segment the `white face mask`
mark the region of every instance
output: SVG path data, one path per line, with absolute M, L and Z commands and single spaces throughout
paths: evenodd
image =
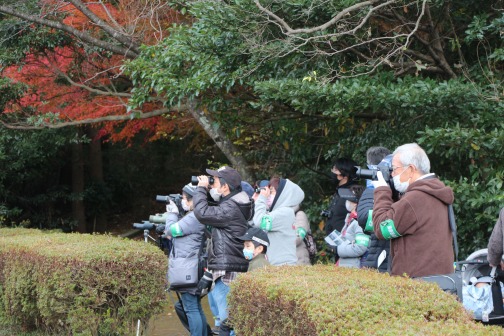
M 214 201 L 218 202 L 219 201 L 222 194 L 217 191 L 217 188 L 214 188 L 210 189 L 210 195 L 214 200 Z
M 346 199 L 345 205 L 348 212 L 352 212 L 355 206 L 355 204 L 347 200 Z
M 190 207 L 187 202 L 187 200 L 183 199 L 182 198 L 181 205 L 185 212 L 186 211 L 190 211 Z
M 400 173 L 400 174 L 393 177 L 393 181 L 395 189 L 400 193 L 405 193 L 407 189 L 409 186 L 409 180 L 405 182 L 401 182 L 400 179 L 400 177 L 405 170 L 404 171 Z

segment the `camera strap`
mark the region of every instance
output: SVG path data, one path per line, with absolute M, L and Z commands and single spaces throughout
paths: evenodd
M 454 212 L 452 203 L 451 205 L 450 203 L 448 206 L 448 217 L 453 239 L 453 245 L 455 256 L 455 261 L 459 262 L 458 261 L 458 253 L 459 251 L 457 239 L 457 229 L 456 225 Z

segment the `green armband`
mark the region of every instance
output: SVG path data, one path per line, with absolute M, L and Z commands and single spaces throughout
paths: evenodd
M 267 231 L 271 231 L 272 229 L 272 217 L 269 215 L 264 215 L 261 220 L 260 228 L 263 230 Z
M 397 238 L 401 236 L 395 227 L 394 222 L 391 218 L 380 223 L 380 227 L 381 233 L 384 238 L 384 239 L 389 240 Z
M 358 245 L 362 246 L 369 247 L 370 237 L 369 235 L 361 233 L 357 233 L 355 237 L 355 244 Z
M 172 237 L 178 237 L 183 236 L 183 233 L 180 226 L 178 222 L 170 226 L 170 229 Z
M 369 210 L 368 215 L 367 221 L 366 222 L 364 231 L 369 232 L 373 232 L 374 230 L 372 220 L 372 214 L 373 210 Z
M 296 230 L 298 236 L 302 239 L 304 239 L 307 233 L 307 232 L 304 228 L 300 227 Z

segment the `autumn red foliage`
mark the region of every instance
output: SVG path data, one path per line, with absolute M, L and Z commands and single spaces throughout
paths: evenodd
M 23 64 L 9 67 L 4 70 L 4 75 L 14 80 L 27 84 L 29 88 L 23 98 L 11 104 L 5 112 L 54 116 L 61 121 L 72 121 L 122 115 L 127 113 L 127 96 L 130 86 L 129 79 L 122 74 L 121 66 L 124 60 L 123 56 L 85 50 L 79 42 L 73 44 L 31 53 L 24 59 Z M 140 39 L 142 43 L 154 43 L 161 38 L 167 26 L 182 19 L 180 15 L 168 7 L 158 11 L 155 18 L 141 15 L 143 8 L 140 0 L 120 1 L 118 6 L 94 2 L 87 4 L 87 8 L 113 28 L 135 40 Z M 148 140 L 155 140 L 176 130 L 182 130 L 191 124 L 187 118 L 168 119 L 162 116 L 145 119 L 134 119 L 126 121 L 108 121 L 99 124 L 100 130 L 98 134 L 104 141 L 129 141 L 139 132 L 144 131 Z M 63 6 L 55 7 L 60 1 L 46 1 L 46 10 L 56 10 L 65 16 L 61 22 L 76 29 L 98 36 L 103 33 L 99 27 L 74 6 L 68 3 Z M 160 103 L 149 103 L 142 106 L 142 113 L 156 110 L 162 107 Z M 185 126 L 176 125 L 182 121 Z

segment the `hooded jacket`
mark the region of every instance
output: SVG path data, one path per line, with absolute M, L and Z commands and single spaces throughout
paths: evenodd
M 251 217 L 253 212 L 251 200 L 246 193 L 242 191 L 232 193 L 222 198 L 217 206 L 210 206 L 208 203 L 206 187 L 198 187 L 193 197 L 194 211 L 195 216 L 202 224 L 212 226 L 212 242 L 211 247 L 208 252 L 208 269 L 213 270 L 220 270 L 240 272 L 246 272 L 248 268 L 248 260 L 243 257 L 243 242 L 237 238 L 243 235 L 248 228 L 248 221 Z
M 295 214 L 293 207 L 298 205 L 304 200 L 304 192 L 297 184 L 287 179 L 281 179 L 279 186 L 272 204 L 272 208 L 268 211 L 266 201 L 266 197 L 260 195 L 255 202 L 255 211 L 253 221 L 255 226 L 260 227 L 264 216 L 271 216 L 272 229 L 268 231 L 268 236 L 270 244 L 267 250 L 267 257 L 271 265 L 297 265 L 296 244 L 296 232 L 294 228 Z
M 392 220 L 399 237 L 392 239 L 390 248 L 392 260 L 391 275 L 398 275 L 406 274 L 411 277 L 453 273 L 454 256 L 451 231 L 448 218 L 448 205 L 453 203 L 454 199 L 453 191 L 437 178 L 428 177 L 419 179 L 410 184 L 406 192 L 399 201 L 393 203 L 391 188 L 384 186 L 376 188 L 374 194 L 373 225 L 376 236 L 380 239 L 384 239 L 381 228 L 384 228 L 387 220 Z

